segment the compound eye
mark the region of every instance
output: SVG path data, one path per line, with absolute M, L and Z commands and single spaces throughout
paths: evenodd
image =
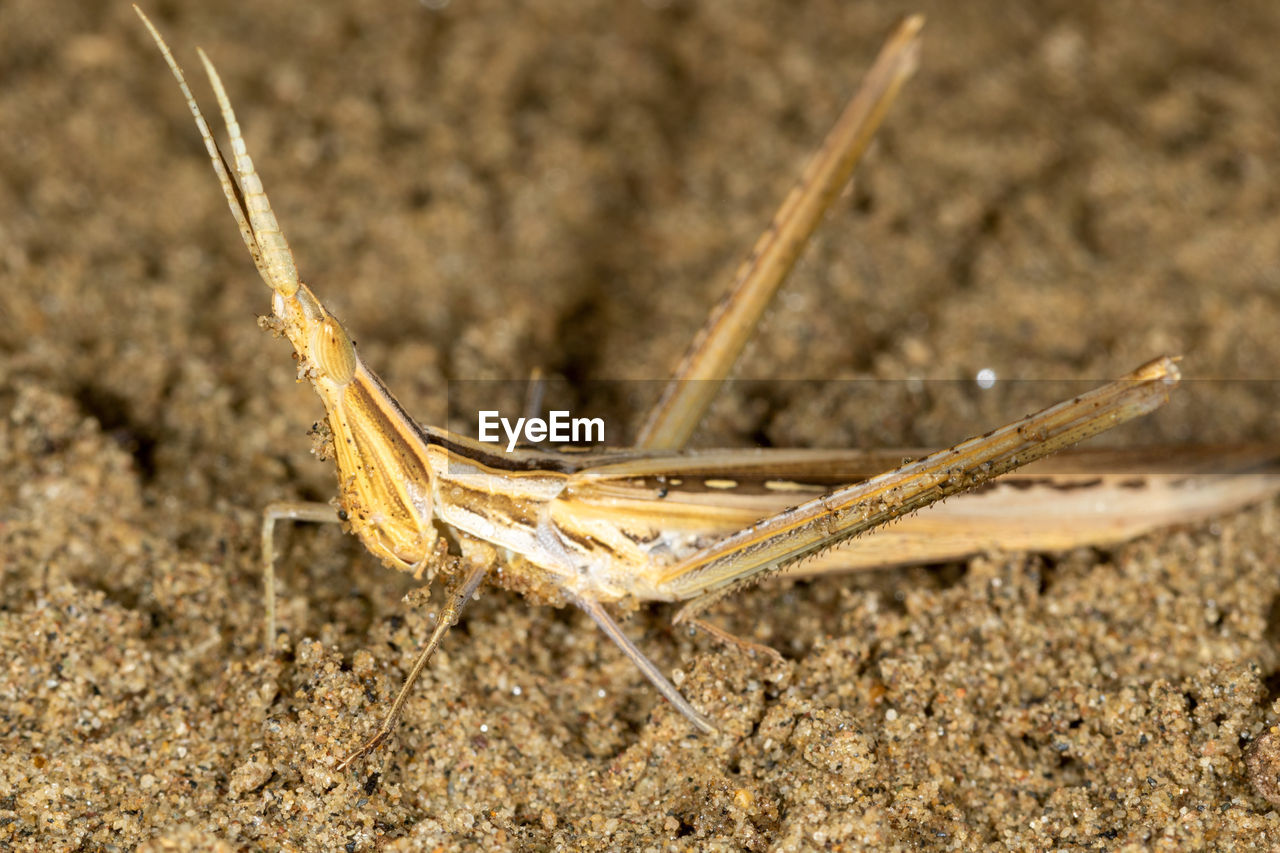
M 339 385 L 346 385 L 353 379 L 356 365 L 356 357 L 353 344 L 342 326 L 334 319 L 328 317 L 315 332 L 311 344 L 311 355 L 317 367 L 325 378 Z

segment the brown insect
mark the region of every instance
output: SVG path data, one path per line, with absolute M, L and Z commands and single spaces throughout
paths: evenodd
M 839 193 L 896 94 L 915 67 L 922 17 L 908 17 L 893 31 L 859 90 L 738 272 L 731 294 L 714 310 L 644 425 L 635 449 L 601 453 L 508 451 L 413 421 L 359 356 L 345 328 L 302 282 L 241 135 L 229 98 L 210 60 L 200 53 L 230 137 L 230 160 L 220 151 L 166 43 L 139 10 L 185 96 L 246 247 L 272 294 L 272 313 L 262 325 L 289 339 L 299 356 L 299 379 L 310 381 L 325 406 L 340 489 L 336 504 L 274 504 L 266 510 L 263 528 L 268 648 L 275 634 L 273 529 L 279 519 L 344 523 L 383 564 L 428 580 L 452 566 L 451 542 L 460 567 L 454 591 L 376 735 L 341 762 L 342 769 L 389 737 L 417 677 L 478 586 L 488 577 L 542 603 L 579 605 L 669 700 L 701 732 L 714 732 L 712 719 L 691 705 L 620 629 L 609 610 L 650 601 L 686 601 L 675 617 L 748 647 L 698 617 L 729 591 L 810 558 L 806 571 L 956 557 L 989 547 L 1068 547 L 1084 536 L 1105 540 L 1236 505 L 1276 487 L 1266 479 L 1250 492 L 1237 482 L 1187 491 L 1185 473 L 1164 479 L 1165 499 L 1113 527 L 1115 512 L 1093 512 L 1093 526 L 1077 521 L 1067 537 L 1052 538 L 1053 505 L 1041 505 L 1038 527 L 1011 508 L 1012 523 L 996 512 L 983 528 L 972 530 L 964 513 L 992 495 L 953 503 L 960 513 L 925 512 L 887 536 L 851 539 L 1161 406 L 1180 377 L 1174 358 L 1157 358 L 1119 380 L 949 448 L 902 464 L 903 451 L 680 451 L 830 202 Z M 1112 461 L 1095 457 L 1088 475 L 1095 505 L 1120 493 L 1095 471 Z

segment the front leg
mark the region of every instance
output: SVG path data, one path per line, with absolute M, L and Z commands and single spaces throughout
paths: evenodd
M 491 567 L 491 562 L 477 562 L 471 564 L 468 572 L 440 612 L 436 626 L 414 663 L 393 703 L 374 736 L 346 757 L 337 767 L 338 771 L 343 772 L 355 761 L 378 747 L 390 736 L 411 693 L 413 686 L 449 629 L 456 623 L 465 605 L 469 602 Z
M 323 523 L 341 523 L 342 519 L 336 509 L 329 503 L 286 501 L 271 503 L 264 509 L 261 534 L 262 561 L 266 612 L 265 639 L 264 648 L 269 655 L 274 648 L 276 629 L 276 589 L 274 565 L 276 555 L 274 541 L 276 522 L 281 520 Z

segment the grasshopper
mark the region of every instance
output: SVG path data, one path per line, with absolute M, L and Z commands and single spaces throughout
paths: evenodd
M 348 332 L 301 279 L 245 144 L 228 95 L 210 59 L 199 52 L 230 138 L 231 159 L 222 154 L 167 44 L 147 17 L 135 7 L 181 88 L 252 261 L 272 293 L 272 314 L 261 325 L 289 339 L 297 354 L 299 379 L 309 381 L 324 404 L 341 493 L 334 504 L 280 503 L 266 508 L 262 530 L 268 650 L 275 641 L 274 526 L 280 520 L 340 522 L 387 566 L 431 581 L 438 574 L 457 574 L 456 585 L 376 734 L 337 765 L 343 770 L 388 739 L 422 670 L 479 585 L 488 578 L 539 603 L 574 604 L 587 613 L 669 702 L 701 732 L 714 733 L 714 722 L 685 698 L 619 627 L 611 611 L 651 602 L 684 602 L 673 621 L 703 628 L 719 638 L 757 649 L 699 618 L 709 606 L 734 590 L 809 559 L 807 570 L 957 558 L 993 545 L 1035 547 L 1037 539 L 942 535 L 941 528 L 898 526 L 898 539 L 848 541 L 960 492 L 974 490 L 1000 475 L 1162 406 L 1181 377 L 1175 359 L 1163 356 L 1108 384 L 951 447 L 904 462 L 901 452 L 817 451 L 682 451 L 691 433 L 828 205 L 838 195 L 901 86 L 915 69 L 922 17 L 906 17 L 890 35 L 864 82 L 739 270 L 731 293 L 716 307 L 647 420 L 633 449 L 593 454 L 503 449 L 413 421 L 359 355 Z M 1274 488 L 1270 479 L 1249 493 L 1205 491 L 1172 507 L 1169 500 L 1121 529 L 1091 527 L 1082 535 L 1118 539 L 1159 524 L 1243 503 Z M 1072 547 L 1080 538 L 1049 536 L 1049 547 Z

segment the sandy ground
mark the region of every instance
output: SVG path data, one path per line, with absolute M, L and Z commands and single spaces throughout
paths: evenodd
M 669 627 L 670 608 L 644 610 L 627 628 L 725 728 L 722 737 L 698 738 L 582 615 L 490 591 L 470 608 L 421 683 L 392 745 L 343 776 L 333 766 L 373 728 L 430 626 L 432 608 L 402 605 L 408 585 L 335 529 L 295 530 L 283 564 L 282 657 L 263 659 L 256 524 L 270 500 L 330 498 L 334 475 L 310 457 L 307 430 L 322 410 L 295 378 L 286 346 L 255 326 L 267 304 L 169 76 L 126 4 L 17 0 L 0 5 L 0 635 L 0 847 L 7 849 L 1049 849 L 1269 848 L 1280 842 L 1280 749 L 1260 738 L 1278 718 L 1277 534 L 1272 505 L 1106 550 L 985 556 L 968 564 L 766 585 L 717 608 L 721 623 L 784 652 L 785 665 L 743 657 Z M 662 378 L 850 92 L 902 3 L 637 2 L 211 4 L 169 0 L 149 7 L 188 68 L 200 44 L 218 61 L 306 278 L 358 337 L 364 356 L 422 421 L 462 417 L 445 380 L 523 378 L 534 365 L 573 380 Z M 743 377 L 877 382 L 776 382 L 724 397 L 698 440 L 702 445 L 853 446 L 946 444 L 1053 399 L 1026 382 L 997 406 L 972 393 L 978 368 L 1027 379 L 1108 378 L 1161 353 L 1182 353 L 1190 381 L 1169 409 L 1113 439 L 1126 444 L 1259 440 L 1276 434 L 1280 314 L 1279 5 L 1211 3 L 929 3 L 923 66 L 744 361 Z M 644 402 L 620 395 L 605 402 L 610 423 L 636 424 Z

